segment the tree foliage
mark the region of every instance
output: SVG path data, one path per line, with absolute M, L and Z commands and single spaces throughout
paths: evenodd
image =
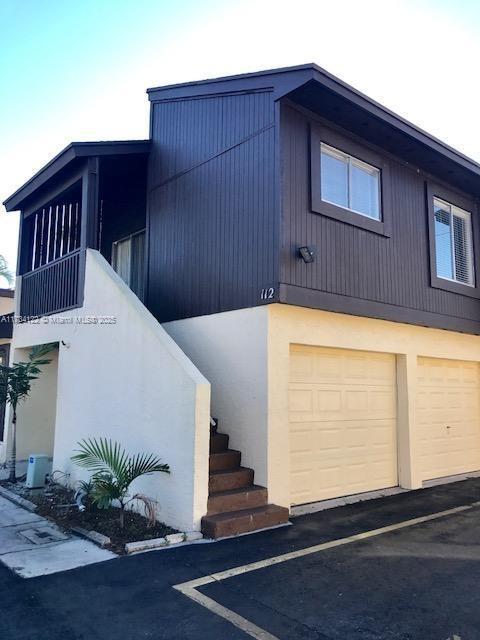
M 0 257 L 0 278 L 4 278 L 10 287 L 13 283 L 14 279 L 12 274 L 8 267 L 8 265 L 6 260 L 1 254 Z

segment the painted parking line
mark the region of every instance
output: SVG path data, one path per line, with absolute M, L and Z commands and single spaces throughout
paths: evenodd
M 394 524 L 319 544 L 309 547 L 215 573 L 173 586 L 177 590 L 194 601 L 226 620 L 256 640 L 280 640 L 280 639 L 212 599 L 198 591 L 198 588 L 214 582 L 219 582 L 234 577 L 327 550 L 378 536 L 413 526 L 470 510 L 480 506 L 480 501 L 476 502 Z

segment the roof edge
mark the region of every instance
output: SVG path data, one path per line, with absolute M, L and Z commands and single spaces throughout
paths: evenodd
M 270 69 L 218 77 L 194 81 L 190 81 L 147 88 L 146 93 L 148 94 L 156 92 L 168 91 L 174 89 L 208 85 L 233 81 L 238 80 L 257 78 L 270 75 L 277 75 L 310 69 L 313 70 L 322 70 L 315 63 L 308 63 L 300 65 Z
M 344 92 L 348 92 L 360 99 L 368 106 L 376 110 L 387 119 L 391 120 L 393 125 L 400 129 L 399 124 L 411 130 L 412 137 L 421 138 L 430 142 L 434 143 L 435 146 L 440 146 L 450 154 L 453 154 L 463 161 L 471 164 L 473 169 L 480 173 L 480 163 L 450 145 L 439 138 L 390 109 L 371 97 L 331 74 L 327 71 L 317 66 L 315 70 L 315 80 L 321 83 L 322 79 L 326 79 L 330 83 L 338 86 L 340 90 L 338 93 Z M 438 152 L 442 152 L 438 149 L 434 150 Z M 405 130 L 404 133 L 409 133 Z
M 84 158 L 92 156 L 138 154 L 145 154 L 149 152 L 151 143 L 150 139 L 140 139 L 136 140 L 97 141 L 81 142 L 71 142 L 49 161 L 20 187 L 2 202 L 8 212 L 17 210 L 25 198 L 29 196 L 60 170 L 77 158 Z
M 273 91 L 273 99 L 278 100 L 284 97 L 292 97 L 293 92 L 312 80 L 341 96 L 420 143 L 475 174 L 480 176 L 480 163 L 420 127 L 409 121 L 313 62 L 301 65 L 272 69 L 155 87 L 146 90 L 151 102 L 202 97 L 212 95 L 269 89 Z

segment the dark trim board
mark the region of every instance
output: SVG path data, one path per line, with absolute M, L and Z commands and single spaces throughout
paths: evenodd
M 296 66 L 255 72 L 170 85 L 155 87 L 147 89 L 149 100 L 153 102 L 162 100 L 183 99 L 233 94 L 237 93 L 269 90 L 274 91 L 276 99 L 295 89 L 298 85 L 309 81 L 312 77 L 312 71 L 315 65 L 307 64 Z
M 286 284 L 280 284 L 280 303 L 331 312 L 415 325 L 464 333 L 480 335 L 480 322 L 413 309 L 382 303 L 376 301 L 352 298 L 336 294 L 308 289 Z

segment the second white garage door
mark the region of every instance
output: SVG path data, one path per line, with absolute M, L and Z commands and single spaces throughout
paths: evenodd
M 417 402 L 418 449 L 420 470 L 423 480 L 431 479 L 480 470 L 480 384 L 478 363 L 420 357 L 418 361 Z
M 296 345 L 292 345 L 290 353 L 289 412 L 290 434 L 290 468 L 291 504 L 301 504 L 398 485 L 397 464 L 396 412 L 396 362 L 395 355 Z

